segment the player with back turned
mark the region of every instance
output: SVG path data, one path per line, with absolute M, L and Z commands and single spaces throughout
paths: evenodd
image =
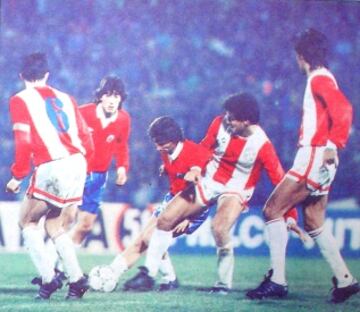
M 63 226 L 64 222 L 75 217 L 77 206 L 81 201 L 86 175 L 87 163 L 85 157 L 90 157 L 93 150 L 93 143 L 86 124 L 81 115 L 73 98 L 47 84 L 49 72 L 46 56 L 40 52 L 25 56 L 20 74 L 20 78 L 24 81 L 25 89 L 10 98 L 10 113 L 15 141 L 15 158 L 11 170 L 13 177 L 7 184 L 7 191 L 15 193 L 19 191 L 23 179 L 31 173 L 31 165 L 35 166 L 30 183 L 21 207 L 20 223 L 25 246 L 42 279 L 37 299 L 47 299 L 57 290 L 62 287 L 62 281 L 55 276 L 55 272 L 46 249 L 42 233 L 37 226 L 41 217 L 46 216 L 45 228 L 64 264 L 65 269 L 69 277 L 69 289 L 66 299 L 80 299 L 88 288 L 87 279 L 83 274 L 77 259 L 73 243 Z

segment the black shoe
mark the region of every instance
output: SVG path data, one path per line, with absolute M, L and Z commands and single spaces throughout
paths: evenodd
M 34 298 L 39 299 L 49 299 L 52 294 L 57 290 L 61 288 L 63 285 L 62 281 L 61 281 L 55 277 L 54 277 L 50 283 L 44 283 L 44 284 L 41 282 L 40 288 L 38 293 L 36 297 Z
M 273 270 L 271 269 L 257 288 L 250 290 L 246 293 L 246 296 L 251 299 L 259 299 L 275 297 L 282 298 L 287 296 L 288 292 L 288 286 L 286 285 L 281 285 L 271 281 L 271 277 L 273 273 Z
M 331 302 L 336 304 L 337 303 L 341 303 L 345 301 L 351 296 L 359 292 L 360 290 L 360 286 L 358 282 L 354 279 L 353 278 L 353 282 L 349 285 L 345 287 L 338 287 L 338 281 L 335 276 L 334 278 L 333 276 L 332 281 L 334 286 L 331 292 Z
M 69 288 L 68 293 L 66 297 L 66 299 L 73 300 L 82 298 L 85 292 L 89 289 L 88 278 L 85 274 L 84 276 L 77 281 L 78 282 L 69 283 Z
M 67 279 L 65 273 L 57 269 L 55 269 L 55 278 L 62 282 L 66 281 Z M 31 284 L 36 285 L 42 286 L 42 278 L 40 277 L 35 277 L 31 280 Z
M 171 281 L 167 283 L 163 283 L 159 285 L 159 287 L 158 291 L 162 292 L 163 291 L 168 291 L 177 290 L 175 289 L 179 288 L 179 283 L 177 278 L 173 281 Z
M 123 287 L 125 291 L 129 290 L 140 291 L 148 291 L 153 289 L 154 287 L 155 282 L 153 278 L 148 275 L 149 272 L 147 268 L 143 266 L 140 266 L 139 269 L 140 271 L 132 278 L 125 282 L 124 287 Z
M 230 289 L 224 286 L 213 286 L 209 292 L 209 294 L 224 295 L 228 295 L 228 294 L 230 291 Z

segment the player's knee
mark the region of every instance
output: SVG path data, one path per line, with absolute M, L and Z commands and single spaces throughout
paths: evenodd
M 157 228 L 164 231 L 171 231 L 175 226 L 174 220 L 170 219 L 172 218 L 168 218 L 163 214 L 159 216 L 157 223 Z
M 78 225 L 78 228 L 83 232 L 90 232 L 92 229 L 94 224 L 95 223 L 91 220 L 83 219 L 85 220 L 80 221 Z
M 223 222 L 220 221 L 216 219 L 214 219 L 211 225 L 211 229 L 215 240 L 217 245 L 219 246 L 220 243 L 225 240 L 228 235 L 227 227 L 224 226 Z
M 277 203 L 275 199 L 271 197 L 265 204 L 263 211 L 263 215 L 265 220 L 268 221 L 276 219 L 282 217 L 286 212 L 286 207 L 285 207 L 279 203 Z

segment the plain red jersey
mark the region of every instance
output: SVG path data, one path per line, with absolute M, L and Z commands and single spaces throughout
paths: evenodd
M 174 195 L 181 191 L 187 186 L 187 182 L 183 178 L 186 173 L 192 168 L 197 167 L 202 170 L 211 157 L 211 152 L 207 149 L 200 145 L 193 142 L 189 140 L 182 141 L 184 142 L 179 142 L 174 152 L 170 155 L 167 153 L 161 153 L 161 157 L 164 165 L 164 171 L 167 173 L 170 185 L 170 193 Z
M 15 178 L 22 179 L 30 173 L 31 169 L 31 163 L 36 166 L 46 162 L 67 157 L 76 153 L 81 153 L 88 156 L 92 153 L 93 147 L 93 143 L 86 124 L 78 110 L 75 100 L 69 95 L 49 86 L 43 86 L 39 87 L 28 87 L 10 98 L 9 108 L 13 129 L 15 141 L 15 159 L 11 169 L 12 173 Z
M 131 123 L 129 114 L 123 109 L 118 110 L 116 114 L 108 118 L 106 118 L 101 106 L 93 103 L 90 103 L 80 106 L 80 111 L 88 126 L 93 138 L 95 149 L 93 156 L 89 161 L 88 168 L 88 172 L 107 172 L 110 166 L 112 159 L 115 158 L 115 163 L 117 168 L 124 166 L 127 172 L 129 168 L 129 149 L 128 145 Z
M 303 103 L 303 114 L 299 143 L 300 146 L 324 146 L 329 144 L 333 144 L 340 148 L 344 148 L 348 139 L 352 122 L 352 107 L 350 103 L 346 98 L 339 88 L 335 79 L 331 72 L 325 67 L 312 71 L 307 80 L 307 85 L 305 91 Z

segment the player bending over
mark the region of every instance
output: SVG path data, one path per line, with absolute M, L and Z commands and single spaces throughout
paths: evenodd
M 257 102 L 254 97 L 246 93 L 231 95 L 223 104 L 226 113 L 215 118 L 202 142 L 203 146 L 212 151 L 213 157 L 207 165 L 204 176 L 200 171 L 194 171 L 187 178 L 191 183 L 187 188 L 176 195 L 167 205 L 166 209 L 159 216 L 152 236 L 149 245 L 143 274 L 133 281 L 144 288 L 148 280 L 153 279 L 157 274 L 161 257 L 167 250 L 172 242 L 174 229 L 185 220 L 206 210 L 208 206 L 217 203 L 217 209 L 212 226 L 214 236 L 218 252 L 218 280 L 213 288 L 213 292 L 226 294 L 232 287 L 232 283 L 234 264 L 234 254 L 231 240 L 230 231 L 240 214 L 247 210 L 247 206 L 260 176 L 261 170 L 265 168 L 273 184 L 278 184 L 283 177 L 284 173 L 273 146 L 259 124 L 259 111 Z M 294 209 L 291 215 L 296 219 L 296 210 Z
M 155 211 L 145 227 L 133 243 L 128 246 L 122 253 L 117 256 L 110 265 L 117 279 L 127 270 L 131 268 L 148 248 L 148 243 L 155 229 L 157 219 L 163 212 L 167 205 L 174 197 L 177 194 L 188 186 L 188 181 L 193 181 L 195 176 L 201 174 L 202 169 L 211 157 L 210 152 L 201 146 L 189 140 L 185 139 L 182 130 L 175 120 L 168 116 L 164 116 L 155 119 L 149 126 L 148 133 L 161 156 L 163 164 L 161 171 L 168 176 L 170 186 L 169 191 L 165 196 L 163 202 Z M 159 260 L 158 258 L 160 271 L 163 275 L 163 282 L 160 286 L 159 291 L 171 290 L 178 287 L 178 282 L 168 253 L 165 251 Z M 191 234 L 205 221 L 208 215 L 208 210 L 205 209 L 197 214 L 185 220 L 172 230 L 171 237 L 178 236 L 182 234 Z M 141 279 L 144 283 L 137 283 L 139 277 L 148 276 L 146 267 L 139 267 L 140 271 L 136 277 L 126 282 L 124 286 L 124 290 L 149 290 L 154 288 L 154 278 Z

